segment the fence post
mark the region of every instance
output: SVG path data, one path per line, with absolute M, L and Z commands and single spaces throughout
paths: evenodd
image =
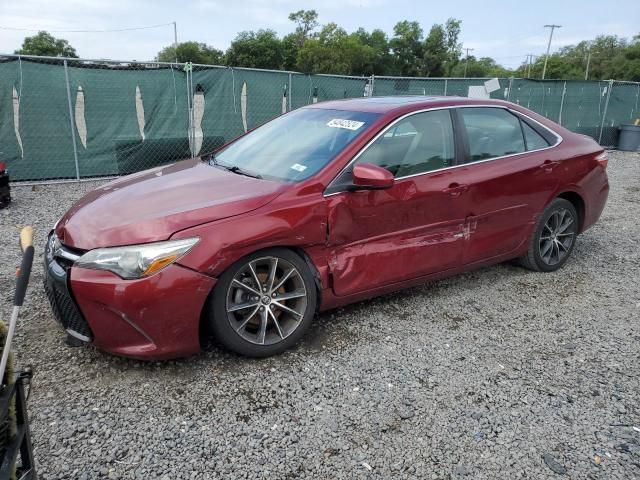
M 289 73 L 289 77 L 288 94 L 288 111 L 291 111 L 292 109 L 292 73 Z
M 445 78 L 444 89 L 444 96 L 447 96 L 448 84 L 448 80 L 449 79 Z
M 374 87 L 375 79 L 375 75 L 372 74 L 370 78 L 370 84 L 369 93 L 369 97 L 373 97 L 374 93 Z
M 507 101 L 510 101 L 513 84 L 514 76 L 510 77 L 509 82 L 507 97 Z
M 562 125 L 562 116 L 564 103 L 566 91 L 566 81 L 565 81 L 563 86 L 563 90 L 561 100 L 559 115 L 558 123 L 561 125 Z
M 603 130 L 606 117 L 608 109 L 611 92 L 613 84 L 613 80 L 609 80 L 609 85 L 608 89 L 606 102 L 603 114 L 601 123 L 599 136 L 598 141 L 600 145 L 602 141 Z
M 67 94 L 69 115 L 70 125 L 70 130 L 72 141 L 74 155 L 76 174 L 76 180 L 80 181 L 80 176 L 76 140 L 75 136 L 74 123 L 74 116 L 72 108 L 72 103 L 70 89 L 70 85 L 69 81 L 67 60 L 63 61 L 65 75 L 66 87 Z
M 640 97 L 640 83 L 638 83 L 637 86 L 637 92 L 636 96 L 635 109 L 637 115 L 638 113 L 638 104 Z M 633 122 L 634 121 L 633 114 L 633 110 L 632 112 L 631 119 L 629 119 Z
M 186 71 L 186 79 L 188 118 L 188 140 L 190 153 L 193 158 L 194 154 L 195 144 L 194 138 L 193 131 L 194 126 L 193 117 L 192 92 L 191 83 L 192 79 L 191 74 L 191 69 L 188 68 L 188 63 L 184 63 L 184 68 Z

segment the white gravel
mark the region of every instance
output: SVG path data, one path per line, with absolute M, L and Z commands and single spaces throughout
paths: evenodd
M 42 479 L 307 478 L 311 479 L 394 478 L 598 478 L 619 479 L 640 478 L 640 159 L 640 153 L 612 153 L 609 165 L 611 195 L 601 221 L 579 239 L 572 258 L 563 270 L 550 274 L 533 273 L 510 264 L 499 265 L 322 314 L 299 348 L 274 358 L 258 360 L 243 359 L 210 346 L 202 355 L 179 361 L 147 363 L 113 357 L 90 348 L 68 348 L 52 316 L 42 288 L 42 268 L 38 258 L 15 342 L 18 366 L 32 365 L 35 375 L 29 406 L 39 472 Z M 8 321 L 16 263 L 18 227 L 33 223 L 38 235 L 38 256 L 47 231 L 72 202 L 97 183 L 13 188 L 14 204 L 0 213 L 0 315 Z

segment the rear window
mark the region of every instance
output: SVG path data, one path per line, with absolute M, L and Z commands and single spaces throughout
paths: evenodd
M 526 144 L 527 151 L 536 150 L 548 147 L 549 143 L 538 133 L 530 126 L 526 122 L 522 121 L 522 126 Z
M 519 118 L 502 108 L 480 107 L 460 108 L 462 118 L 468 137 L 471 163 L 472 162 L 525 152 L 525 146 L 523 134 Z

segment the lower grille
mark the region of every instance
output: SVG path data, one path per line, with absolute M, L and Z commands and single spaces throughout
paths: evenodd
M 45 291 L 53 310 L 55 317 L 63 326 L 67 331 L 71 331 L 84 337 L 83 340 L 92 340 L 92 333 L 90 327 L 82 316 L 75 304 L 69 295 L 51 287 L 45 279 Z

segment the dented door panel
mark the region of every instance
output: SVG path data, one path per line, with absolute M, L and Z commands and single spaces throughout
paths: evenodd
M 465 223 L 464 210 L 456 199 L 445 191 L 450 182 L 451 172 L 440 172 L 401 180 L 388 190 L 345 192 L 327 197 L 329 208 L 328 228 L 329 268 L 332 276 L 334 293 L 339 296 L 348 295 L 409 279 L 454 268 L 460 264 L 465 238 Z

